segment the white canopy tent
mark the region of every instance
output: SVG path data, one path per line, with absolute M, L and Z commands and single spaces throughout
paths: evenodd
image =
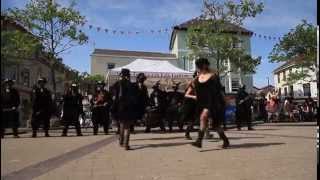
M 144 73 L 146 75 L 147 79 L 146 85 L 147 84 L 148 85 L 160 80 L 160 83 L 168 85 L 174 81 L 175 82 L 180 82 L 184 85 L 188 80 L 192 79 L 193 72 L 186 71 L 175 66 L 168 61 L 164 60 L 144 59 L 136 59 L 136 60 L 124 66 L 112 69 L 108 74 L 106 78 L 108 82 L 108 84 L 112 83 L 112 79 L 114 81 L 116 76 L 117 78 L 121 71 L 121 69 L 125 68 L 130 70 L 131 77 L 136 77 L 136 75 L 140 73 Z M 132 79 L 135 80 L 135 78 Z

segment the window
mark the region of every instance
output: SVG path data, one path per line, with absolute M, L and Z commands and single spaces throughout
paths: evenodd
M 303 88 L 304 96 L 308 96 L 311 95 L 310 84 L 308 83 L 304 84 L 303 83 Z
M 113 63 L 108 63 L 107 66 L 107 70 L 109 70 L 115 68 L 115 64 Z
M 294 94 L 293 87 L 291 84 L 289 87 L 289 95 L 293 97 Z
M 279 88 L 278 91 L 279 96 L 281 96 L 282 95 L 281 88 Z
M 30 87 L 30 71 L 28 69 L 24 69 L 21 73 L 21 81 L 24 86 L 29 87 Z
M 232 85 L 231 83 L 232 87 L 232 92 L 234 92 L 238 91 L 238 90 L 240 86 L 239 79 L 237 78 L 232 78 Z
M 13 80 L 17 80 L 17 67 L 15 66 L 9 66 L 5 68 L 5 78 L 8 78 Z
M 278 83 L 280 83 L 280 73 L 278 73 L 277 76 Z
M 284 70 L 283 75 L 283 81 L 286 81 L 286 72 Z
M 284 96 L 287 96 L 288 93 L 287 88 L 286 86 L 284 89 Z

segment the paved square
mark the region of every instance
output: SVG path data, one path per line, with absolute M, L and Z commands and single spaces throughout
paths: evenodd
M 203 149 L 196 149 L 190 145 L 191 140 L 184 140 L 184 133 L 173 133 L 161 134 L 156 132 L 148 134 L 140 133 L 131 136 L 131 151 L 126 151 L 119 147 L 116 137 L 112 135 L 106 135 L 92 136 L 91 130 L 84 132 L 84 137 L 59 137 L 60 132 L 51 133 L 56 137 L 31 139 L 29 134 L 25 134 L 19 139 L 7 137 L 1 141 L 1 179 L 35 179 L 40 180 L 95 179 L 122 180 L 126 179 L 135 180 L 192 180 L 196 179 L 237 180 L 311 180 L 316 179 L 316 123 L 278 123 L 276 124 L 264 124 L 256 126 L 256 131 L 247 131 L 244 127 L 242 131 L 230 130 L 226 132 L 231 144 L 229 149 L 221 149 L 222 142 L 218 139 L 216 134 L 213 140 L 205 140 Z M 196 131 L 191 135 L 196 139 Z

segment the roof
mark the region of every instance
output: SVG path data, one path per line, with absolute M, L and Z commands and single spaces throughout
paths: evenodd
M 111 56 L 115 56 L 136 57 L 143 57 L 158 58 L 175 59 L 177 59 L 176 58 L 175 54 L 166 53 L 156 52 L 137 51 L 120 50 L 108 49 L 107 49 L 94 49 L 94 53 L 93 51 L 92 55 L 100 55 Z
M 274 86 L 272 85 L 268 85 L 260 88 L 258 89 L 263 90 L 274 89 Z
M 173 45 L 173 41 L 177 30 L 181 30 L 185 31 L 192 25 L 196 25 L 201 23 L 205 21 L 210 21 L 208 20 L 202 20 L 197 17 L 178 25 L 174 26 L 173 29 L 171 36 L 170 44 L 169 49 L 171 50 Z M 253 34 L 253 32 L 242 27 L 234 24 L 229 23 L 225 23 L 226 25 L 226 32 L 231 33 L 240 33 L 245 35 L 252 36 Z
M 300 57 L 297 57 L 293 58 L 293 59 L 286 62 L 278 67 L 274 70 L 273 69 L 273 73 L 279 73 L 277 72 L 282 71 L 287 68 L 295 65 L 299 63 L 300 63 L 301 58 Z
M 122 68 L 126 68 L 130 70 L 132 72 L 137 73 L 142 72 L 146 74 L 146 76 L 150 75 L 151 74 L 161 74 L 164 76 L 173 76 L 178 75 L 192 77 L 193 73 L 188 71 L 186 71 L 175 66 L 168 61 L 163 60 L 145 59 L 136 59 L 136 60 L 124 66 L 112 69 L 110 74 L 118 74 L 120 73 Z

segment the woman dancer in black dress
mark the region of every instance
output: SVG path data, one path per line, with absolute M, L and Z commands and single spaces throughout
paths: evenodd
M 227 137 L 224 132 L 223 128 L 220 127 L 223 120 L 224 112 L 224 99 L 223 94 L 221 91 L 221 85 L 219 77 L 217 73 L 213 73 L 209 68 L 210 62 L 205 58 L 201 58 L 196 61 L 196 66 L 199 73 L 198 77 L 195 80 L 195 88 L 197 103 L 200 115 L 200 128 L 198 138 L 192 145 L 201 149 L 202 145 L 202 140 L 206 129 L 208 125 L 208 119 L 210 115 L 213 120 L 213 126 L 223 141 L 223 148 L 227 148 L 229 145 L 229 141 Z

